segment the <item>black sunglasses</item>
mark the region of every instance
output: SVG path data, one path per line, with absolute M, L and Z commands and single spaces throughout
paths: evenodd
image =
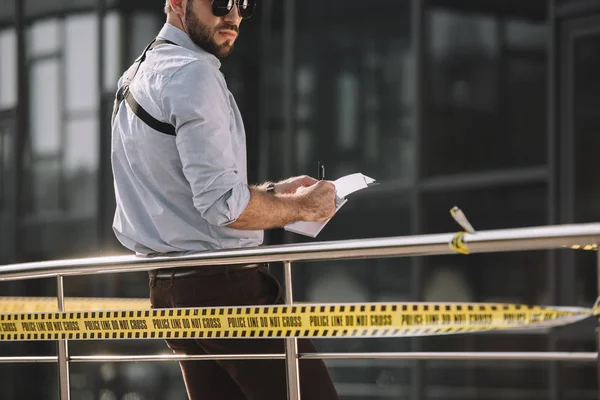
M 256 0 L 212 0 L 212 11 L 215 16 L 222 17 L 228 14 L 232 10 L 236 3 L 237 3 L 240 16 L 244 19 L 250 18 L 256 6 Z

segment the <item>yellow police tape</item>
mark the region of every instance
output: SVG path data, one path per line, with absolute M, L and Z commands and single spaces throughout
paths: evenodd
M 514 304 L 448 303 L 360 303 L 338 304 L 304 304 L 294 305 L 197 308 L 155 309 L 142 308 L 113 311 L 86 310 L 63 312 L 42 312 L 10 313 L 7 305 L 16 298 L 4 299 L 0 315 L 0 341 L 45 340 L 68 339 L 83 340 L 114 339 L 199 338 L 280 338 L 303 337 L 319 338 L 328 337 L 401 337 L 455 334 L 510 329 L 550 328 L 575 323 L 600 314 L 599 302 L 592 308 L 531 306 Z M 113 300 L 79 299 L 82 305 L 106 306 Z M 134 300 L 131 305 L 141 306 L 142 300 Z M 116 301 L 120 304 L 127 304 L 128 300 Z
M 456 233 L 450 243 L 450 245 L 451 249 L 459 253 L 466 255 L 468 255 L 470 252 L 468 247 L 464 240 L 464 236 L 468 233 L 466 232 L 461 231 Z
M 150 301 L 145 298 L 87 298 L 75 297 L 71 298 L 67 297 L 65 300 L 65 311 L 90 310 L 98 311 L 109 310 L 117 310 L 126 309 L 131 310 L 146 309 L 150 309 Z M 31 313 L 58 312 L 58 303 L 56 297 L 0 297 L 0 314 L 11 313 Z

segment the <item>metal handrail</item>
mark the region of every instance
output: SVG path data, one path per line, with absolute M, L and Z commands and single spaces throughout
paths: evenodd
M 167 266 L 171 268 L 248 263 L 284 262 L 286 304 L 293 304 L 291 263 L 297 261 L 316 261 L 350 259 L 441 255 L 458 253 L 449 245 L 457 233 L 438 234 L 286 245 L 199 253 L 166 257 L 116 256 L 16 264 L 0 266 L 0 281 L 5 281 L 57 277 L 59 311 L 64 307 L 64 295 L 63 280 L 64 276 L 146 271 Z M 58 362 L 61 400 L 70 400 L 69 385 L 69 362 L 125 361 L 129 360 L 146 361 L 230 359 L 285 359 L 289 400 L 300 400 L 298 365 L 298 359 L 341 359 L 360 358 L 367 359 L 478 360 L 510 360 L 594 362 L 598 360 L 598 353 L 551 353 L 519 352 L 501 353 L 485 352 L 439 353 L 328 353 L 298 354 L 296 339 L 286 339 L 285 354 L 267 354 L 187 356 L 178 355 L 106 356 L 69 356 L 67 340 L 59 341 L 59 355 L 52 357 L 0 357 L 0 363 L 11 362 Z M 479 253 L 576 248 L 600 243 L 600 223 L 563 225 L 482 231 L 475 234 L 464 234 L 463 239 L 470 253 Z M 597 265 L 600 278 L 600 252 L 598 252 Z
M 122 256 L 88 258 L 15 264 L 0 266 L 0 281 L 42 278 L 64 276 L 145 271 L 168 266 L 172 268 L 229 264 L 308 261 L 417 256 L 456 254 L 449 245 L 455 233 L 365 239 L 272 246 L 198 253 L 187 255 L 152 257 Z M 600 242 L 600 223 L 563 225 L 482 231 L 475 234 L 465 234 L 464 239 L 471 253 L 558 249 L 577 245 Z

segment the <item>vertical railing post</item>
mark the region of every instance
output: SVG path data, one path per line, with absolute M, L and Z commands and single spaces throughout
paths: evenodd
M 599 324 L 600 320 L 600 316 L 596 316 L 597 320 L 596 336 L 597 348 L 598 357 L 596 361 L 597 369 L 598 387 L 600 388 L 600 329 Z M 597 296 L 600 297 L 600 247 L 596 253 L 596 260 L 597 266 L 596 264 L 597 274 Z M 598 391 L 598 399 L 600 400 L 600 389 Z
M 300 400 L 299 364 L 298 355 L 298 347 L 296 338 L 285 339 L 286 367 L 286 372 L 288 392 L 288 400 Z M 293 305 L 292 277 L 291 266 L 291 262 L 284 261 L 285 294 L 286 304 Z
M 68 345 L 67 340 L 58 340 L 58 364 L 59 386 L 59 400 L 70 400 L 70 387 L 69 366 Z M 57 288 L 58 310 L 61 312 L 65 311 L 64 290 L 64 285 L 63 276 L 59 275 L 57 278 Z

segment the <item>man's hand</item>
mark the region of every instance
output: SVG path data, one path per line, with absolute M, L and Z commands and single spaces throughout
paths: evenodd
M 335 191 L 335 185 L 330 181 L 318 181 L 308 177 L 297 177 L 283 181 L 285 190 L 293 193 L 283 194 L 277 189 L 278 195 L 267 194 L 263 189 L 250 188 L 250 201 L 245 209 L 236 221 L 226 226 L 233 229 L 244 230 L 261 230 L 284 226 L 297 221 L 316 222 L 322 222 L 328 220 L 334 215 L 336 210 Z
M 305 176 L 292 177 L 282 181 L 275 184 L 275 193 L 280 194 L 292 194 L 296 193 L 299 188 L 309 187 L 313 185 L 319 181 L 311 177 L 304 175 Z
M 314 185 L 307 187 L 303 187 L 298 190 L 297 195 L 300 201 L 304 221 L 313 222 L 313 221 L 320 222 L 326 221 L 334 215 L 336 210 L 335 185 L 330 181 L 317 181 Z

